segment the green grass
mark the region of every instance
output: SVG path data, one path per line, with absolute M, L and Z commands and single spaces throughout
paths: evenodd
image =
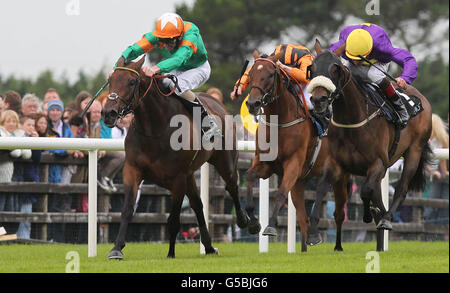
M 300 253 L 300 245 L 297 245 L 297 253 L 287 254 L 287 243 L 270 243 L 269 253 L 258 253 L 258 243 L 216 243 L 215 247 L 219 249 L 220 255 L 199 255 L 199 244 L 176 244 L 176 259 L 167 259 L 168 244 L 138 243 L 128 243 L 123 251 L 124 261 L 108 260 L 106 257 L 113 244 L 98 245 L 98 256 L 93 258 L 87 258 L 87 245 L 71 245 L 65 244 L 43 245 L 26 245 L 22 244 L 0 245 L 0 272 L 16 273 L 20 272 L 33 273 L 64 273 L 70 260 L 66 260 L 66 254 L 70 251 L 76 251 L 79 255 L 81 273 L 138 273 L 281 273 L 364 273 L 369 260 L 366 260 L 366 252 L 375 250 L 376 244 L 372 243 L 343 243 L 344 252 L 333 252 L 334 244 L 326 243 L 312 247 L 308 247 L 308 253 Z M 380 253 L 380 273 L 449 273 L 449 242 L 389 242 L 389 251 Z

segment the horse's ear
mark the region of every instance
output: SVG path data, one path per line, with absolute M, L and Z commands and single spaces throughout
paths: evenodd
M 323 51 L 320 43 L 318 39 L 316 38 L 314 47 L 317 55 L 323 54 L 322 53 Z
M 344 42 L 344 44 L 339 47 L 339 48 L 334 51 L 334 54 L 338 56 L 339 57 L 341 57 L 345 51 L 346 44 Z
M 140 59 L 140 60 L 136 62 L 137 69 L 140 69 L 145 61 L 145 56 Z
M 125 63 L 125 61 L 124 57 L 120 57 L 117 63 L 117 66 L 120 67 L 124 67 Z
M 255 60 L 259 58 L 260 58 L 259 52 L 255 49 L 253 53 L 253 56 Z

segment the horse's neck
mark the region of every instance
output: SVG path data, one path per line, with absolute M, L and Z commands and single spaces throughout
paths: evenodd
M 175 106 L 179 102 L 174 99 L 175 98 L 162 96 L 156 88 L 157 84 L 153 84 L 146 96 L 141 98 L 138 106 L 135 111 L 135 119 L 146 132 L 145 133 L 153 135 L 161 135 L 166 132 L 172 116 L 179 113 L 179 107 Z M 149 84 L 145 83 L 143 87 L 145 92 Z
M 358 123 L 367 118 L 367 106 L 366 102 L 364 98 L 360 93 L 353 81 L 350 81 L 342 90 L 341 96 L 335 99 L 332 106 L 333 108 L 333 112 L 334 120 L 340 123 L 349 124 L 354 124 Z
M 296 100 L 284 85 L 280 84 L 277 94 L 281 95 L 275 100 L 275 101 L 268 105 L 264 109 L 264 113 L 269 120 L 270 115 L 278 115 L 278 123 L 285 123 L 290 122 L 298 118 L 299 113 L 303 113 L 303 110 L 297 108 L 300 106 L 297 104 Z M 284 81 L 279 81 L 282 83 Z

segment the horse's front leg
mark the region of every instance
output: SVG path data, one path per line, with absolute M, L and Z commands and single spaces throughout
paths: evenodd
M 322 208 L 322 203 L 330 187 L 330 185 L 323 177 L 319 179 L 316 190 L 316 196 L 312 211 L 310 217 L 310 227 L 308 231 L 307 242 L 308 245 L 315 245 L 319 244 L 323 241 L 318 229 L 318 225 L 320 218 L 320 212 Z
M 248 217 L 249 215 L 250 220 L 248 224 L 248 232 L 251 234 L 258 234 L 261 228 L 259 221 L 255 216 L 254 213 L 253 187 L 256 180 L 260 178 L 264 178 L 265 179 L 271 176 L 273 173 L 269 165 L 265 163 L 260 163 L 256 156 L 252 165 L 253 165 L 246 173 L 247 194 L 246 207 L 245 207 Z
M 182 203 L 187 189 L 187 179 L 184 174 L 180 175 L 173 180 L 171 191 L 172 206 L 168 220 L 169 242 L 169 247 L 168 258 L 175 258 L 175 247 L 176 237 L 180 229 L 180 216 Z
M 140 183 L 142 182 L 141 172 L 127 163 L 126 162 L 123 171 L 123 182 L 124 194 L 125 198 L 121 213 L 121 221 L 118 235 L 115 241 L 115 245 L 108 255 L 108 259 L 123 259 L 122 249 L 125 247 L 125 241 L 128 225 L 132 218 L 135 211 L 135 207 L 137 203 L 137 195 Z
M 265 229 L 262 234 L 269 236 L 277 236 L 277 232 L 275 227 L 277 226 L 277 220 L 278 214 L 282 206 L 285 204 L 288 197 L 288 194 L 296 182 L 300 175 L 300 173 L 303 167 L 304 160 L 300 162 L 295 157 L 290 160 L 286 161 L 283 165 L 283 175 L 282 182 L 277 192 L 275 200 L 275 205 L 272 212 L 271 216 L 269 219 L 269 225 Z
M 201 239 L 200 239 L 202 243 L 205 248 L 205 254 L 218 254 L 218 250 L 212 247 L 210 234 L 209 234 L 204 215 L 203 208 L 203 204 L 201 200 L 195 180 L 194 175 L 190 175 L 187 179 L 187 194 L 191 207 L 194 211 L 196 215 L 200 231 Z

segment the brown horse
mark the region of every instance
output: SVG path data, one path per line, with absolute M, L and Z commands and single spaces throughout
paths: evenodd
M 195 181 L 194 172 L 206 162 L 211 163 L 216 169 L 225 182 L 227 190 L 233 199 L 237 213 L 237 224 L 244 229 L 248 224 L 248 218 L 243 212 L 240 206 L 237 181 L 238 177 L 237 170 L 238 152 L 234 149 L 226 151 L 222 144 L 222 150 L 200 148 L 194 149 L 193 144 L 194 140 L 199 138 L 200 126 L 195 126 L 192 117 L 192 112 L 187 109 L 178 98 L 164 93 L 157 77 L 150 78 L 144 75 L 141 69 L 144 58 L 137 62 L 125 66 L 122 57 L 118 63 L 116 69 L 110 78 L 110 93 L 104 109 L 104 121 L 107 126 L 113 127 L 119 117 L 133 111 L 134 118 L 125 142 L 126 161 L 123 171 L 123 179 L 125 199 L 121 215 L 120 229 L 113 248 L 107 258 L 122 259 L 127 227 L 134 214 L 138 189 L 141 182 L 147 180 L 169 190 L 171 194 L 171 209 L 168 221 L 168 227 L 170 242 L 168 257 L 175 258 L 175 241 L 180 228 L 180 214 L 182 202 L 185 195 L 189 198 L 190 204 L 196 215 L 201 235 L 201 241 L 204 245 L 206 254 L 213 254 L 218 251 L 211 246 L 211 239 L 206 226 L 203 211 L 203 207 Z M 190 147 L 186 149 L 174 150 L 171 141 L 177 128 L 170 126 L 171 118 L 176 115 L 180 115 L 189 120 L 189 127 L 187 133 L 182 133 L 189 136 Z M 199 98 L 205 107 L 223 122 L 224 118 L 227 113 L 223 105 L 209 95 L 199 93 Z M 235 127 L 230 129 L 224 129 L 224 136 L 230 131 L 235 139 Z
M 250 201 L 254 181 L 258 178 L 268 178 L 274 173 L 282 177 L 282 182 L 277 192 L 275 203 L 269 222 L 269 226 L 263 231 L 263 235 L 276 236 L 277 216 L 281 207 L 285 204 L 289 191 L 291 191 L 291 197 L 297 211 L 297 218 L 302 235 L 302 252 L 307 250 L 306 244 L 317 244 L 321 242 L 320 235 L 317 229 L 318 215 L 323 198 L 326 194 L 328 185 L 320 183 L 321 189 L 317 194 L 315 209 L 312 213 L 311 233 L 309 233 L 305 204 L 304 192 L 306 183 L 312 178 L 322 173 L 328 153 L 328 141 L 326 137 L 319 139 L 312 121 L 307 116 L 307 111 L 302 104 L 288 89 L 289 78 L 276 64 L 282 53 L 262 59 L 256 50 L 254 54 L 255 62 L 249 73 L 250 79 L 250 90 L 247 105 L 251 114 L 258 115 L 263 108 L 265 117 L 277 115 L 279 122 L 275 122 L 270 119 L 266 121 L 261 118 L 256 139 L 256 151 L 252 166 L 246 173 L 248 202 Z M 336 203 L 336 209 L 334 214 L 337 228 L 337 233 L 335 250 L 341 251 L 341 229 L 344 218 L 344 206 L 347 196 L 347 186 L 348 176 L 342 176 L 333 186 Z M 259 142 L 260 134 L 264 129 L 266 134 L 265 140 L 278 139 L 278 148 L 276 158 L 270 161 L 262 160 L 262 156 L 271 150 L 263 150 Z M 269 127 L 274 127 L 277 131 L 276 137 L 271 137 Z M 313 164 L 313 157 L 317 158 Z
M 337 55 L 343 54 L 343 46 L 334 53 L 328 50 L 323 50 L 317 40 L 315 47 L 317 54 L 311 68 L 311 77 L 322 81 L 313 89 L 311 98 L 316 110 L 321 111 L 331 103 L 333 110 L 333 119 L 334 123 L 330 123 L 328 134 L 331 159 L 334 164 L 329 164 L 325 175 L 329 181 L 338 180 L 344 172 L 366 177 L 361 190 L 361 195 L 364 205 L 364 222 L 371 223 L 374 217 L 380 234 L 382 229 L 392 230 L 391 218 L 393 214 L 405 199 L 408 190 L 423 191 L 425 184 L 425 165 L 429 162 L 431 151 L 428 142 L 431 132 L 431 107 L 426 98 L 416 89 L 412 85 L 407 85 L 406 94 L 418 97 L 422 103 L 423 111 L 409 121 L 407 127 L 401 130 L 398 145 L 389 157 L 390 151 L 394 143 L 395 130 L 394 125 L 390 123 L 384 118 L 376 114 L 378 107 L 367 102 L 352 78 L 351 72 L 344 66 Z M 381 181 L 385 174 L 388 167 L 397 161 L 402 155 L 404 159 L 404 165 L 401 177 L 395 189 L 393 201 L 387 212 L 383 204 L 381 194 Z M 330 93 L 330 82 L 336 86 L 335 92 Z M 383 250 L 378 237 L 377 250 Z M 371 202 L 376 208 L 371 208 Z M 373 216 L 371 210 L 375 211 Z

